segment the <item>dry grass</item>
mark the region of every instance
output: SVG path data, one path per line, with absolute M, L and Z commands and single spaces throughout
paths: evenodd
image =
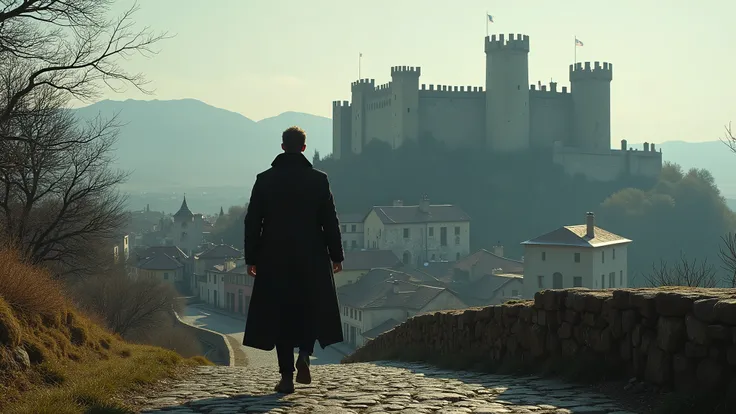
M 173 351 L 149 346 L 128 344 L 75 309 L 63 295 L 59 285 L 53 283 L 45 272 L 21 262 L 11 253 L 0 251 L 0 413 L 47 413 L 70 414 L 96 412 L 100 413 L 127 412 L 125 406 L 114 400 L 115 396 L 133 390 L 174 374 L 181 368 L 209 363 L 202 358 L 185 359 Z M 30 367 L 25 367 L 16 355 L 22 349 L 29 355 Z

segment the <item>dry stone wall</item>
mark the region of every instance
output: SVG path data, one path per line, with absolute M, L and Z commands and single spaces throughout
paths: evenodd
M 534 300 L 458 311 L 447 311 L 417 316 L 378 337 L 346 358 L 343 362 L 355 362 L 405 357 L 408 350 L 438 360 L 445 358 L 472 358 L 478 362 L 500 364 L 511 358 L 533 364 L 547 361 L 586 361 L 591 370 L 614 366 L 621 368 L 620 374 L 634 376 L 651 383 L 685 389 L 702 388 L 708 391 L 726 387 L 736 390 L 736 291 L 731 289 L 659 288 L 653 289 L 591 290 L 585 289 L 548 290 L 537 293 Z

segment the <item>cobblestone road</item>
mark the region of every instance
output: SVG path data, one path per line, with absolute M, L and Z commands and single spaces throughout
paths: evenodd
M 619 409 L 614 402 L 601 395 L 594 394 L 582 387 L 535 377 L 515 377 L 440 370 L 424 365 L 389 363 L 372 364 L 349 364 L 312 366 L 313 384 L 306 386 L 297 384 L 297 392 L 284 396 L 272 392 L 279 375 L 272 368 L 200 367 L 192 377 L 161 386 L 157 392 L 134 398 L 133 402 L 144 413 L 214 414 L 237 413 L 340 413 L 390 413 L 413 414 L 435 413 L 454 414 L 464 413 L 507 414 L 526 413 L 541 414 L 545 413 L 632 414 Z

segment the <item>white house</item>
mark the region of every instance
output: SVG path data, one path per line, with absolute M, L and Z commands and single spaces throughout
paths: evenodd
M 522 243 L 525 249 L 524 262 L 524 296 L 531 299 L 536 292 L 546 289 L 560 289 L 574 287 L 582 287 L 597 289 L 627 287 L 628 283 L 627 266 L 627 246 L 633 241 L 595 226 L 595 216 L 590 211 L 586 216 L 586 224 L 580 225 L 565 226 L 558 229 Z
M 364 226 L 363 221 L 365 217 L 365 213 L 361 214 L 357 213 L 348 213 L 344 214 L 339 214 L 339 219 L 341 230 L 344 251 L 352 251 L 359 250 L 364 248 Z
M 367 249 L 391 250 L 401 259 L 404 264 L 416 266 L 426 262 L 437 261 L 455 261 L 469 254 L 470 217 L 459 207 L 454 205 L 431 205 L 429 199 L 425 196 L 418 205 L 406 206 L 400 201 L 395 201 L 393 206 L 374 206 L 364 220 L 364 244 Z
M 227 272 L 236 267 L 236 263 L 232 261 L 228 261 L 223 264 L 215 265 L 205 271 L 204 283 L 200 282 L 199 285 L 199 298 L 215 308 L 224 308 L 226 305 L 225 285 Z
M 424 284 L 412 275 L 396 270 L 379 268 L 370 271 L 354 283 L 345 285 L 338 289 L 338 296 L 341 308 L 341 317 L 343 325 L 344 342 L 354 347 L 359 347 L 409 318 L 422 313 L 451 309 L 462 309 L 468 307 L 453 292 L 441 286 L 432 286 Z

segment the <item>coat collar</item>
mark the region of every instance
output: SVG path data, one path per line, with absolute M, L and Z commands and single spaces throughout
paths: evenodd
M 276 168 L 283 167 L 301 167 L 312 168 L 311 162 L 301 153 L 282 153 L 275 158 L 271 165 Z

